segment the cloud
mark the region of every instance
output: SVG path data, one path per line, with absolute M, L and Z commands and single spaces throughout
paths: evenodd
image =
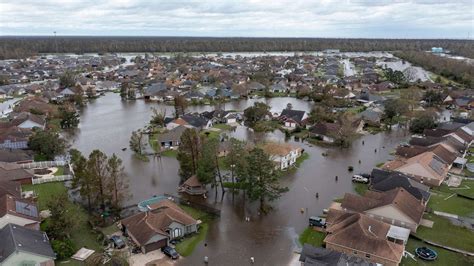
M 147 1 L 143 0 L 109 0 L 105 1 L 79 0 L 0 0 L 0 35 L 51 35 L 55 30 L 60 35 L 132 35 L 201 36 L 326 37 L 423 38 L 465 38 L 469 33 L 473 34 L 474 4 L 472 0 L 451 1 L 429 0 L 323 0 L 319 1 L 291 0 L 170 0 Z

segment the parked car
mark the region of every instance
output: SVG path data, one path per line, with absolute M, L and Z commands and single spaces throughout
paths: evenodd
M 166 246 L 161 249 L 161 250 L 164 254 L 173 259 L 178 259 L 179 257 L 179 255 L 177 251 L 173 248 L 169 246 Z
M 324 218 L 313 216 L 309 218 L 309 226 L 312 226 L 324 228 L 326 227 L 326 219 Z
M 369 179 L 360 175 L 353 175 L 352 180 L 352 182 L 365 183 L 365 184 L 369 183 Z
M 126 245 L 124 241 L 120 236 L 116 235 L 115 235 L 111 237 L 110 240 L 113 243 L 114 247 L 114 248 L 121 249 L 125 247 Z

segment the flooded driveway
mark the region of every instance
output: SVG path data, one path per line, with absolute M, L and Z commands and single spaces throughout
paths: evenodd
M 308 216 L 320 215 L 323 209 L 328 207 L 331 201 L 353 191 L 353 187 L 347 167 L 351 164 L 355 168 L 354 172 L 368 172 L 377 164 L 390 158 L 389 152 L 400 142 L 409 137 L 400 131 L 363 136 L 354 142 L 351 148 L 345 149 L 318 147 L 290 140 L 293 144 L 301 145 L 311 157 L 303 163 L 298 170 L 285 176 L 282 181 L 290 190 L 274 203 L 275 210 L 265 216 L 260 216 L 256 211 L 256 205 L 245 204 L 242 195 L 233 196 L 229 191 L 221 201 L 220 194 L 216 200 L 211 191 L 207 201 L 222 210 L 221 217 L 211 223 L 207 239 L 199 244 L 192 255 L 179 261 L 179 265 L 202 265 L 204 256 L 209 256 L 209 265 L 250 265 L 250 257 L 255 257 L 255 265 L 288 265 L 295 246 L 297 235 L 307 226 Z M 118 94 L 109 94 L 90 103 L 82 110 L 80 128 L 68 136 L 73 146 L 87 154 L 94 149 L 100 149 L 108 154 L 115 153 L 122 159 L 130 180 L 130 188 L 132 196 L 128 204 L 133 204 L 157 194 L 166 193 L 175 194 L 179 180 L 178 171 L 179 163 L 173 158 L 152 159 L 148 163 L 135 159 L 129 149 L 122 152 L 121 148 L 128 147 L 129 139 L 132 131 L 144 126 L 150 119 L 152 106 L 165 109 L 171 114 L 174 107 L 153 103 L 146 103 L 142 101 L 125 102 L 121 101 Z M 258 101 L 265 101 L 272 106 L 272 111 L 279 112 L 291 101 L 293 108 L 310 111 L 312 103 L 290 98 L 273 98 L 267 100 L 258 98 Z M 232 135 L 242 139 L 248 138 L 271 139 L 284 142 L 284 134 L 278 132 L 266 134 L 256 134 L 243 127 L 238 127 Z M 241 110 L 253 104 L 254 100 L 226 103 L 226 109 Z M 213 110 L 212 106 L 189 107 L 189 111 Z M 246 216 L 250 217 L 250 222 L 245 221 Z M 319 199 L 315 198 L 315 193 L 319 193 Z M 300 211 L 302 207 L 305 211 L 302 215 Z M 326 151 L 329 156 L 322 156 Z M 335 181 L 336 174 L 339 178 Z

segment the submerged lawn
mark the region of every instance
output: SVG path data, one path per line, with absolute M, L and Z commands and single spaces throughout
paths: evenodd
M 181 208 L 195 219 L 197 220 L 201 220 L 202 222 L 199 227 L 198 233 L 191 236 L 187 237 L 182 241 L 176 244 L 176 249 L 180 255 L 185 257 L 191 255 L 194 250 L 199 243 L 205 239 L 209 229 L 209 221 L 212 219 L 211 215 L 203 211 L 184 205 L 180 205 Z
M 307 244 L 308 244 L 312 245 L 316 247 L 320 247 L 323 245 L 323 241 L 325 237 L 325 234 L 321 232 L 313 230 L 312 228 L 308 227 L 301 233 L 299 237 L 299 241 L 302 245 Z

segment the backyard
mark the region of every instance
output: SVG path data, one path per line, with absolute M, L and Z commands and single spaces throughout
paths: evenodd
M 416 233 L 416 236 L 425 240 L 429 240 L 435 243 L 459 249 L 470 252 L 474 252 L 474 232 L 466 228 L 461 227 L 453 224 L 447 219 L 433 214 L 425 214 L 423 218 L 434 222 L 433 228 L 430 228 L 422 226 L 419 227 Z
M 71 235 L 71 239 L 77 250 L 84 247 L 98 251 L 102 250 L 102 245 L 98 239 L 98 235 L 92 230 L 88 222 L 89 220 L 89 216 L 85 210 L 80 206 L 71 202 L 68 202 L 67 207 L 70 214 L 76 218 L 77 222 L 77 227 Z M 22 185 L 22 191 L 34 191 L 37 196 L 39 210 L 45 210 L 49 200 L 62 194 L 67 193 L 67 189 L 62 182 L 53 182 L 36 185 Z
M 437 188 L 431 190 L 432 194 L 430 199 L 428 203 L 428 207 L 434 210 L 444 212 L 455 214 L 460 216 L 469 217 L 474 217 L 474 201 L 463 197 L 458 196 L 455 194 L 461 194 L 467 196 L 474 197 L 474 180 L 464 180 L 458 188 L 449 187 L 444 184 Z
M 405 248 L 405 250 L 413 255 L 415 254 L 415 249 L 418 247 L 426 247 L 430 248 L 434 250 L 438 253 L 438 257 L 436 261 L 429 262 L 416 258 L 416 261 L 415 261 L 409 257 L 403 258 L 400 265 L 404 266 L 415 265 L 454 265 L 473 265 L 474 259 L 467 257 L 455 252 L 450 251 L 440 248 L 432 246 L 414 238 L 410 237 L 408 242 Z

